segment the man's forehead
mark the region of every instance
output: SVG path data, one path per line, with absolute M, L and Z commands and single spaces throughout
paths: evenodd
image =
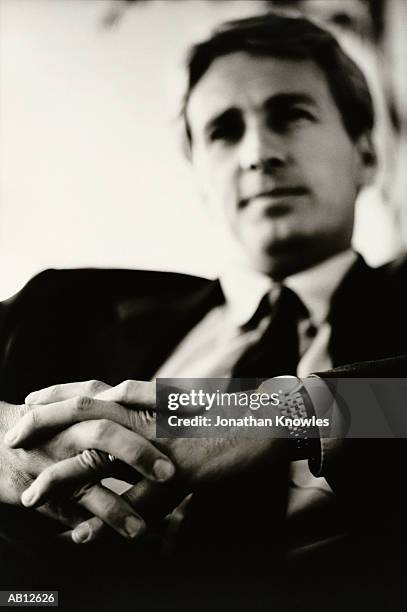
M 187 112 L 190 123 L 199 127 L 205 124 L 209 118 L 223 112 L 232 107 L 239 108 L 257 107 L 273 96 L 288 94 L 304 95 L 318 103 L 320 99 L 328 94 L 328 88 L 324 74 L 312 60 L 297 60 L 281 58 L 253 56 L 245 52 L 236 52 L 218 58 L 213 62 L 192 91 L 188 105 Z

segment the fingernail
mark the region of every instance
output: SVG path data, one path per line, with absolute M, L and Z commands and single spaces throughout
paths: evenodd
M 153 469 L 153 474 L 157 480 L 167 480 L 173 475 L 175 470 L 173 464 L 166 460 L 162 459 L 158 459 L 154 462 Z
M 32 506 L 35 501 L 37 497 L 37 495 L 35 489 L 28 488 L 28 489 L 24 491 L 21 497 L 21 500 L 24 506 Z
M 79 525 L 73 530 L 72 535 L 72 540 L 77 544 L 83 543 L 87 541 L 90 537 L 91 533 L 89 526 L 85 523 Z
M 128 535 L 133 538 L 135 537 L 144 531 L 144 526 L 142 522 L 138 519 L 136 517 L 129 515 L 131 516 L 126 517 L 124 521 L 125 525 L 125 529 Z
M 12 445 L 18 438 L 18 433 L 13 430 L 10 430 L 4 437 L 4 442 L 8 445 Z

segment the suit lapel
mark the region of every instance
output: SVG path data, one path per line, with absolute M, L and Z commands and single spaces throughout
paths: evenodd
M 168 299 L 158 303 L 156 299 L 134 300 L 126 300 L 117 304 L 117 322 L 114 328 L 109 333 L 112 346 L 109 377 L 112 382 L 119 382 L 128 378 L 146 380 L 151 379 L 160 366 L 171 353 L 180 341 L 205 315 L 210 309 L 223 302 L 224 298 L 218 281 L 208 281 L 208 284 L 185 297 Z
M 329 350 L 334 367 L 350 363 L 375 359 L 379 359 L 398 354 L 406 345 L 405 335 L 400 328 L 400 316 L 397 311 L 399 307 L 397 300 L 396 288 L 385 268 L 372 269 L 368 266 L 360 256 L 358 260 L 352 267 L 335 293 L 332 299 L 329 320 L 332 329 Z

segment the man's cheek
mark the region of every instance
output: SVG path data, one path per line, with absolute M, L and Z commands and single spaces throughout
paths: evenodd
M 207 202 L 212 216 L 215 222 L 223 225 L 225 221 L 229 224 L 236 208 L 235 202 L 234 191 L 230 184 L 226 184 L 215 177 L 210 184 L 212 186 L 208 192 Z

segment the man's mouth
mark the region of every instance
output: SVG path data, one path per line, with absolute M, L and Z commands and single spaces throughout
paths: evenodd
M 308 190 L 302 186 L 284 186 L 267 190 L 259 191 L 248 197 L 241 199 L 239 203 L 239 208 L 243 208 L 249 205 L 256 204 L 266 208 L 268 216 L 278 216 L 284 214 L 290 210 L 292 206 L 292 198 L 304 196 L 308 194 Z

